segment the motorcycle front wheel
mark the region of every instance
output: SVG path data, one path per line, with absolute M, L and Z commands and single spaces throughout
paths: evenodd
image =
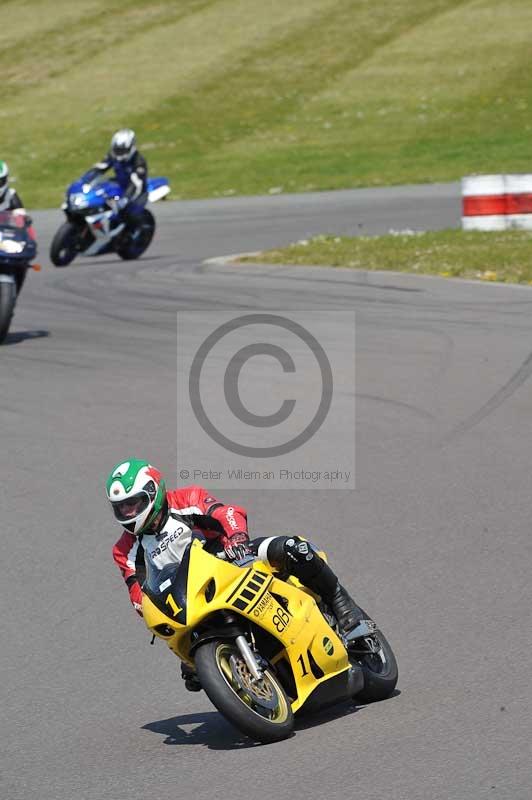
M 0 282 L 0 344 L 3 343 L 9 330 L 14 311 L 17 295 L 15 282 Z
M 264 671 L 262 680 L 255 682 L 235 642 L 223 640 L 212 640 L 198 647 L 195 656 L 195 667 L 202 686 L 213 704 L 235 727 L 255 741 L 263 743 L 270 743 L 286 739 L 293 733 L 294 719 L 290 703 L 282 687 L 274 675 L 268 670 Z
M 64 267 L 70 264 L 74 259 L 78 252 L 78 242 L 79 236 L 78 229 L 70 222 L 64 222 L 57 231 L 52 241 L 50 249 L 50 258 L 53 264 L 57 267 Z

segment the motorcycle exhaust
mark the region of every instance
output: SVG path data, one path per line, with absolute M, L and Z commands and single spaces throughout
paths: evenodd
M 360 666 L 356 664 L 351 664 L 348 676 L 348 689 L 349 697 L 353 697 L 364 688 L 364 675 Z

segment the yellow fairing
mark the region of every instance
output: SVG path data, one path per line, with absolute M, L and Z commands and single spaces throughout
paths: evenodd
M 347 654 L 343 643 L 327 623 L 317 606 L 314 597 L 296 585 L 273 577 L 261 605 L 258 618 L 255 614 L 258 608 L 253 609 L 248 615 L 262 627 L 274 635 L 284 646 L 284 650 L 276 657 L 275 662 L 284 657 L 289 662 L 296 685 L 298 698 L 292 704 L 293 711 L 297 711 L 317 685 L 348 669 L 349 665 Z M 288 601 L 286 610 L 276 601 L 276 596 L 284 597 Z
M 166 641 L 169 647 L 186 663 L 194 663 L 190 653 L 192 631 L 213 612 L 226 610 L 247 618 L 277 639 L 280 649 L 272 660 L 274 664 L 284 659 L 293 674 L 297 695 L 292 704 L 293 711 L 297 711 L 317 686 L 349 668 L 347 653 L 342 642 L 324 619 L 312 595 L 308 593 L 293 579 L 282 581 L 275 577 L 270 567 L 262 561 L 254 561 L 249 568 L 241 568 L 216 558 L 206 552 L 198 541 L 191 546 L 186 593 L 186 620 L 172 595 L 162 595 L 158 606 L 144 594 L 142 607 L 145 623 L 153 633 Z

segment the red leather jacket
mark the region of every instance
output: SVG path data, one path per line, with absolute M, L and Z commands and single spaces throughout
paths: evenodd
M 235 534 L 243 534 L 247 537 L 247 514 L 244 508 L 225 504 L 210 494 L 202 487 L 194 485 L 174 490 L 168 490 L 166 495 L 168 509 L 178 514 L 189 527 L 200 532 L 208 539 L 219 539 L 224 547 Z M 125 530 L 113 548 L 113 557 L 128 587 L 131 603 L 140 614 L 142 597 L 139 579 L 143 580 L 144 564 L 142 536 L 138 537 Z

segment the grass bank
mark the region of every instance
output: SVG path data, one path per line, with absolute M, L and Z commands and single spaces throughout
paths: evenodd
M 532 86 L 529 76 L 532 6 L 529 0 L 380 0 L 301 0 L 297 4 L 279 0 L 118 0 L 4 0 L 0 5 L 0 60 L 3 102 L 0 114 L 0 157 L 9 161 L 20 192 L 30 207 L 57 205 L 68 182 L 104 153 L 113 130 L 122 126 L 134 127 L 153 171 L 170 177 L 176 197 L 202 197 L 453 180 L 472 172 L 531 172 Z
M 297 265 L 318 265 L 366 270 L 387 270 L 491 281 L 532 284 L 532 232 L 522 231 L 487 232 L 466 232 L 454 230 L 436 232 L 414 233 L 398 233 L 372 237 L 340 237 L 323 235 L 295 243 L 286 248 L 263 252 L 260 256 L 243 258 L 243 262 Z

